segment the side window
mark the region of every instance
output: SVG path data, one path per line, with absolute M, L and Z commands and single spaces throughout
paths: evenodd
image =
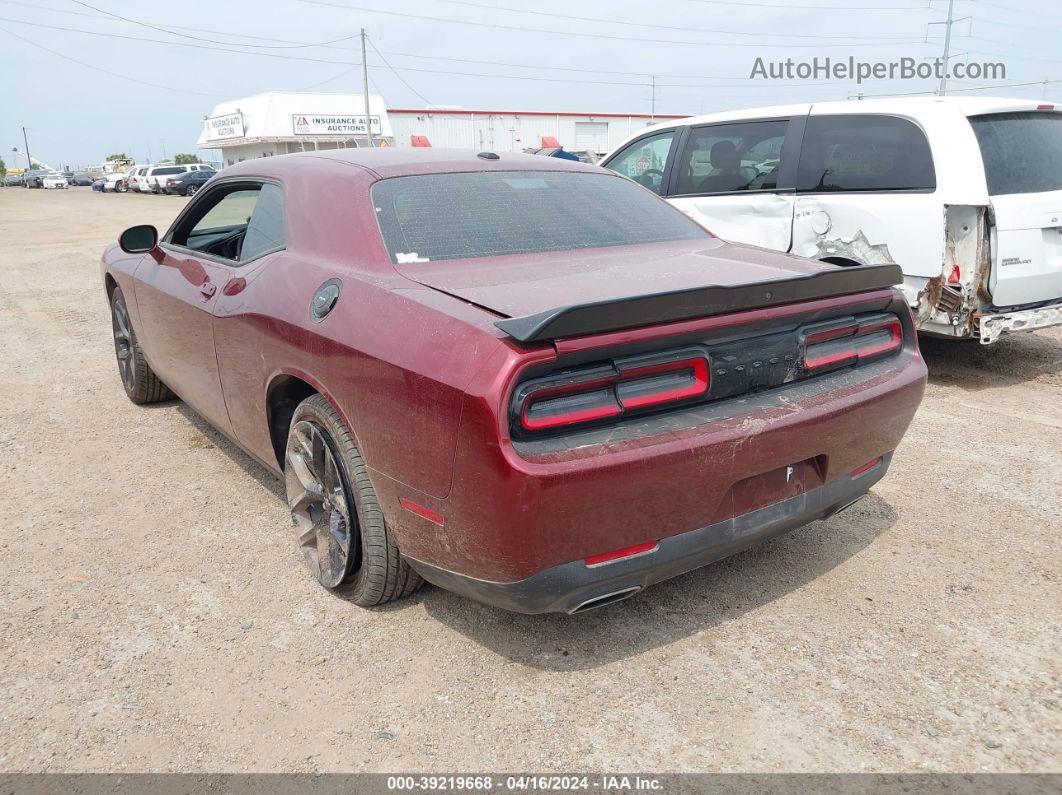
M 893 116 L 869 115 L 832 115 L 810 116 L 807 121 L 798 168 L 797 190 L 807 192 L 935 190 L 935 171 L 929 146 L 923 131 L 911 121 Z
M 677 177 L 676 194 L 693 195 L 776 189 L 788 121 L 754 121 L 692 128 L 683 152 L 676 161 Z
M 224 190 L 213 191 L 195 204 L 195 211 L 182 221 L 172 234 L 170 243 L 229 260 L 235 263 L 244 260 L 241 250 L 262 186 L 249 187 L 241 184 Z
M 247 261 L 269 252 L 279 250 L 285 246 L 285 231 L 283 205 L 283 191 L 279 186 L 267 183 L 263 185 L 248 224 L 240 253 L 240 261 Z
M 631 178 L 640 184 L 659 194 L 662 192 L 663 172 L 675 134 L 673 129 L 631 143 L 608 162 L 606 167 Z

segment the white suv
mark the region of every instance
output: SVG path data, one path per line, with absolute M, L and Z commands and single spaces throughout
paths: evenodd
M 149 168 L 139 187 L 142 191 L 154 193 L 165 193 L 166 178 L 192 171 L 204 171 L 215 172 L 214 168 L 205 164 L 198 164 L 170 165 L 160 165 Z
M 902 288 L 923 333 L 992 342 L 1002 333 L 1062 324 L 1062 106 L 1017 99 L 932 97 L 816 103 L 720 113 L 677 120 L 642 130 L 600 162 L 658 193 L 724 239 L 761 246 L 847 266 L 896 262 L 906 275 Z

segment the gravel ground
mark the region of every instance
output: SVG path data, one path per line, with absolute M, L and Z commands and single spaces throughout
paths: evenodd
M 0 292 L 0 560 L 0 771 L 850 771 L 1060 771 L 1062 754 L 1059 531 L 1062 523 L 1062 331 L 1008 337 L 992 347 L 929 341 L 923 345 L 931 376 L 926 399 L 885 481 L 854 509 L 600 611 L 574 617 L 513 615 L 431 588 L 386 609 L 362 610 L 325 592 L 303 571 L 278 482 L 177 401 L 142 409 L 127 402 L 119 383 L 98 264 L 101 249 L 127 225 L 149 221 L 165 228 L 186 200 L 174 197 L 33 191 L 0 188 L 3 288 Z

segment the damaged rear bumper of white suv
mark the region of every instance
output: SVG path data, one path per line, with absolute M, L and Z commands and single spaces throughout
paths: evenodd
M 1062 302 L 1037 308 L 997 314 L 982 314 L 979 319 L 980 340 L 982 344 L 990 344 L 994 342 L 1004 333 L 1016 331 L 1029 331 L 1054 326 L 1062 325 Z

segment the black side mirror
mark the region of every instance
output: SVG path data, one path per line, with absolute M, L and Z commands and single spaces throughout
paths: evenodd
M 156 248 L 158 241 L 158 231 L 153 225 L 138 225 L 127 229 L 119 236 L 119 244 L 122 250 L 128 253 L 146 253 Z

